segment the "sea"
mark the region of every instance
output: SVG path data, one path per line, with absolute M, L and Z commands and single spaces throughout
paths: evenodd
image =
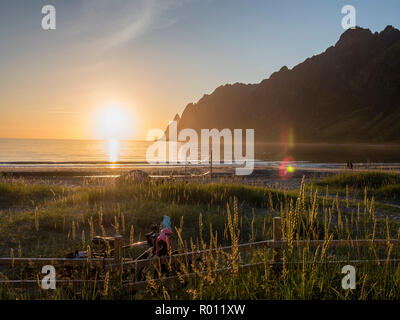
M 68 168 L 83 167 L 106 167 L 111 165 L 115 167 L 134 167 L 138 165 L 146 165 L 146 150 L 153 142 L 148 141 L 114 140 L 66 140 L 44 139 L 0 139 L 0 167 L 24 167 L 28 168 L 41 167 L 64 167 Z M 349 162 L 364 166 L 400 169 L 400 144 L 370 144 L 294 143 L 290 145 L 279 143 L 256 143 L 255 148 L 255 166 L 279 166 L 284 161 L 292 161 L 297 167 L 324 168 L 341 168 Z

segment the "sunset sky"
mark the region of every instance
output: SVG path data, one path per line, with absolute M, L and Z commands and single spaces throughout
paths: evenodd
M 88 139 L 101 138 L 101 133 L 95 130 L 101 109 L 116 106 L 122 110 L 130 125 L 125 137 L 131 139 L 144 139 L 147 131 L 153 128 L 165 128 L 176 113 L 181 114 L 187 103 L 194 102 L 220 85 L 237 82 L 257 83 L 285 65 L 290 68 L 311 56 L 322 52 L 337 41 L 343 30 L 341 26 L 341 8 L 349 3 L 357 8 L 357 25 L 370 28 L 373 32 L 383 30 L 387 24 L 400 29 L 400 0 L 371 1 L 310 0 L 306 1 L 288 0 L 271 1 L 263 0 L 70 0 L 0 0 L 0 138 L 29 138 Z M 41 29 L 41 8 L 47 4 L 53 4 L 57 11 L 57 30 L 45 31 Z

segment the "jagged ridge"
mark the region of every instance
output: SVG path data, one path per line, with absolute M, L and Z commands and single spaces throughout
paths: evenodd
M 381 33 L 373 33 L 368 29 L 358 28 L 348 30 L 342 34 L 338 42 L 323 53 L 306 60 L 290 70 L 285 66 L 260 83 L 247 85 L 239 83 L 218 87 L 211 95 L 205 95 L 196 103 L 188 103 L 181 117 L 177 114 L 178 129 L 191 128 L 198 130 L 205 128 L 255 128 L 257 141 L 278 141 L 283 128 L 292 127 L 297 141 L 307 142 L 318 141 L 360 141 L 364 142 L 400 140 L 400 31 L 388 25 Z

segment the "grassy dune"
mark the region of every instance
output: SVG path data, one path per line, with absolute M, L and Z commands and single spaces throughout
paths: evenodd
M 277 207 L 282 200 L 295 198 L 294 194 L 264 188 L 235 185 L 200 185 L 182 184 L 160 185 L 150 183 L 141 185 L 119 185 L 93 189 L 83 188 L 66 191 L 57 195 L 51 187 L 24 185 L 7 185 L 5 196 L 11 195 L 7 203 L 13 207 L 17 204 L 29 205 L 16 214 L 13 210 L 4 210 L 0 217 L 0 239 L 15 247 L 21 244 L 25 255 L 54 255 L 81 248 L 81 242 L 75 239 L 81 238 L 82 230 L 87 236 L 91 233 L 113 235 L 117 232 L 127 234 L 133 227 L 136 240 L 143 239 L 143 234 L 149 231 L 152 224 L 159 223 L 164 215 L 169 215 L 174 225 L 180 225 L 183 217 L 185 227 L 182 235 L 187 236 L 198 233 L 198 217 L 202 212 L 204 225 L 213 225 L 217 230 L 222 230 L 226 222 L 226 205 L 236 198 L 239 204 L 242 215 L 242 227 L 248 231 L 253 217 L 262 224 L 266 209 Z M 2 255 L 9 254 L 9 248 L 5 246 L 0 249 Z M 41 206 L 32 208 L 30 204 L 41 202 Z M 89 220 L 94 225 L 90 231 Z
M 177 247 L 181 252 L 207 248 L 217 248 L 221 245 L 233 245 L 233 253 L 225 254 L 219 251 L 205 256 L 194 265 L 182 265 L 180 269 L 181 274 L 197 271 L 205 273 L 197 279 L 175 284 L 154 283 L 149 279 L 147 291 L 133 292 L 122 290 L 119 286 L 121 279 L 130 279 L 130 274 L 97 274 L 97 279 L 111 279 L 110 285 L 76 291 L 59 289 L 49 292 L 39 291 L 31 292 L 0 288 L 0 298 L 90 299 L 137 299 L 141 298 L 236 299 L 400 299 L 400 269 L 397 264 L 371 263 L 357 266 L 357 289 L 346 291 L 341 288 L 341 268 L 350 260 L 400 258 L 400 252 L 397 247 L 389 246 L 378 249 L 373 243 L 373 239 L 398 239 L 400 235 L 399 223 L 377 218 L 376 209 L 378 204 L 369 191 L 366 197 L 358 200 L 356 195 L 352 201 L 340 200 L 325 193 L 325 186 L 340 188 L 354 182 L 351 186 L 356 190 L 367 187 L 377 190 L 397 184 L 397 176 L 386 175 L 381 177 L 361 176 L 338 176 L 314 184 L 307 189 L 303 183 L 300 190 L 290 192 L 250 186 L 221 184 L 186 184 L 182 183 L 162 184 L 147 183 L 141 184 L 118 184 L 97 188 L 82 187 L 69 190 L 57 189 L 51 187 L 3 183 L 0 195 L 12 199 L 8 208 L 0 212 L 0 241 L 4 244 L 0 249 L 0 256 L 46 256 L 63 257 L 66 253 L 80 249 L 86 250 L 91 244 L 90 239 L 97 234 L 112 235 L 116 233 L 122 234 L 126 243 L 142 239 L 153 223 L 159 223 L 164 215 L 169 215 L 175 228 Z M 267 264 L 272 252 L 262 249 L 244 257 L 235 250 L 240 242 L 272 239 L 272 216 L 281 216 L 283 223 L 283 234 L 291 246 L 283 252 L 283 267 L 278 271 Z M 371 244 L 366 248 L 345 247 L 332 249 L 327 246 L 332 239 L 371 239 Z M 296 249 L 296 240 L 317 240 L 325 240 L 323 247 Z M 12 272 L 1 269 L 0 277 L 17 278 L 32 276 L 25 270 L 16 269 Z M 242 273 L 239 268 L 240 263 L 261 263 L 258 267 Z M 77 279 L 89 277 L 89 271 L 74 274 Z M 231 268 L 223 273 L 213 273 L 215 269 L 227 266 Z M 344 260 L 339 264 L 328 264 L 329 260 Z M 126 255 L 131 255 L 135 252 L 127 249 Z M 15 202 L 22 205 L 16 209 Z
M 315 186 L 321 187 L 328 186 L 330 190 L 344 194 L 347 187 L 354 195 L 361 196 L 368 190 L 368 193 L 376 198 L 382 199 L 399 200 L 400 198 L 400 174 L 396 173 L 376 171 L 378 172 L 354 173 L 349 173 L 336 175 L 321 180 L 314 183 Z
M 62 196 L 66 193 L 65 189 L 57 186 L 51 187 L 44 185 L 33 185 L 24 183 L 22 180 L 11 183 L 3 182 L 0 181 L 0 209 L 11 207 L 20 207 L 32 205 L 39 204 L 43 203 L 44 201 L 54 199 L 60 196 Z

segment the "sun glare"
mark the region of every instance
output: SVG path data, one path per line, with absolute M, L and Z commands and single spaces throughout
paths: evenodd
M 112 139 L 108 140 L 108 149 L 109 161 L 112 162 L 116 162 L 118 161 L 119 151 L 119 141 L 116 139 Z
M 129 111 L 122 106 L 113 104 L 114 105 L 108 105 L 96 112 L 95 123 L 95 131 L 97 137 L 106 141 L 106 150 L 110 162 L 117 162 L 119 157 L 119 140 L 130 139 L 132 132 L 132 117 Z
M 129 113 L 120 107 L 107 107 L 101 110 L 98 115 L 98 120 L 96 125 L 99 137 L 100 135 L 102 139 L 115 139 L 119 140 L 128 138 L 131 128 L 130 117 Z

